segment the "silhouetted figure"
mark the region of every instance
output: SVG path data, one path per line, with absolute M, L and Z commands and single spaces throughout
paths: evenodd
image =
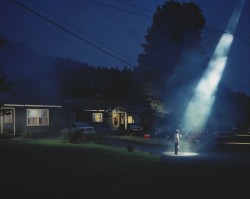
M 175 154 L 178 154 L 179 150 L 179 149 L 180 145 L 179 147 L 180 141 L 179 129 L 176 129 L 174 136 L 175 150 Z

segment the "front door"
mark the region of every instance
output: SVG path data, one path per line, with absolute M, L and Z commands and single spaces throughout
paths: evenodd
M 112 112 L 113 120 L 112 124 L 113 122 L 113 130 L 117 130 L 122 132 L 126 130 L 127 130 L 127 115 L 126 110 L 121 107 L 119 107 L 115 108 Z
M 120 113 L 120 130 L 124 131 L 125 129 L 125 113 Z
M 9 134 L 15 135 L 15 109 L 13 108 L 2 108 L 1 110 L 3 115 L 1 115 L 1 132 L 3 132 Z

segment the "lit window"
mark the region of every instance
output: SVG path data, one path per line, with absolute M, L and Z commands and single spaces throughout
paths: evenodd
M 92 121 L 95 122 L 103 122 L 103 113 L 92 113 Z
M 27 109 L 27 125 L 30 126 L 36 126 L 49 125 L 49 110 L 47 109 Z
M 130 124 L 134 123 L 134 121 L 133 116 L 128 116 L 128 124 Z

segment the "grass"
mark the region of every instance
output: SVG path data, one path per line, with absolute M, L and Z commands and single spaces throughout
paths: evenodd
M 126 148 L 112 147 L 93 143 L 77 144 L 64 143 L 60 140 L 2 140 L 0 143 L 0 157 L 1 183 L 1 188 L 5 187 L 5 191 L 9 194 L 13 194 L 7 190 L 11 187 L 25 193 L 40 192 L 44 194 L 48 192 L 59 195 L 69 194 L 67 190 L 74 190 L 77 192 L 83 192 L 87 195 L 97 190 L 97 187 L 105 187 L 107 182 L 118 182 L 120 178 L 124 178 L 132 172 L 159 162 L 159 157 L 138 152 L 129 153 Z
M 211 197 L 225 194 L 225 191 L 232 191 L 242 178 L 246 173 L 242 173 L 244 167 L 236 168 L 211 165 L 202 163 L 188 164 L 188 162 L 162 162 L 159 156 L 141 152 L 135 150 L 131 153 L 124 147 L 114 147 L 101 144 L 90 143 L 78 144 L 63 143 L 61 140 L 53 139 L 38 139 L 36 140 L 0 140 L 0 181 L 1 185 L 0 198 L 11 198 L 17 195 L 32 198 L 70 198 L 104 198 L 108 197 L 115 198 L 160 198 L 171 195 L 175 195 L 173 190 L 177 190 L 177 195 L 189 196 L 198 194 L 197 189 L 194 194 L 192 187 L 194 186 L 202 192 L 207 191 L 205 184 L 210 184 L 209 188 Z M 236 171 L 237 175 L 229 175 Z M 247 186 L 247 184 L 243 184 L 242 187 Z
M 128 141 L 136 143 L 150 144 L 148 145 L 153 144 L 167 145 L 169 144 L 169 140 L 164 139 L 160 138 L 154 138 L 146 139 L 142 137 L 136 136 L 105 136 L 108 137 L 110 139 L 115 139 L 119 140 Z

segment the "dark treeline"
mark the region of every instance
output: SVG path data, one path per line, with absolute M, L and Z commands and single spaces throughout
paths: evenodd
M 128 69 L 125 67 L 121 70 L 117 68 L 93 67 L 86 64 L 67 59 L 56 58 L 54 61 L 55 67 L 55 74 L 60 85 L 60 94 L 65 98 L 69 97 L 84 98 L 96 98 L 103 99 L 120 100 L 135 103 L 152 103 L 146 99 L 148 99 L 145 93 L 145 84 L 138 80 L 140 78 L 135 70 Z M 212 110 L 209 123 L 213 126 L 229 126 L 233 125 L 244 126 L 249 126 L 250 122 L 250 97 L 241 92 L 234 92 L 221 81 L 217 91 L 214 107 Z M 179 116 L 178 111 L 181 112 L 181 110 L 172 111 L 161 118 L 157 117 L 157 120 L 162 120 L 162 122 L 175 122 Z M 179 101 L 178 97 L 175 98 L 177 105 Z
M 230 87 L 225 86 L 222 82 L 217 91 L 215 98 L 215 102 L 210 118 L 210 123 L 214 126 L 226 126 L 235 125 L 241 127 L 249 127 L 250 125 L 250 96 L 247 96 L 245 93 L 241 92 L 233 92 Z
M 78 62 L 68 59 L 54 58 L 52 63 L 54 67 L 54 73 L 58 82 L 60 91 L 60 95 L 64 97 L 87 98 L 96 98 L 105 99 L 120 100 L 132 102 L 144 101 L 144 96 L 143 91 L 141 85 L 137 83 L 133 70 L 129 69 L 125 67 L 123 69 L 102 67 L 94 67 L 84 63 Z

